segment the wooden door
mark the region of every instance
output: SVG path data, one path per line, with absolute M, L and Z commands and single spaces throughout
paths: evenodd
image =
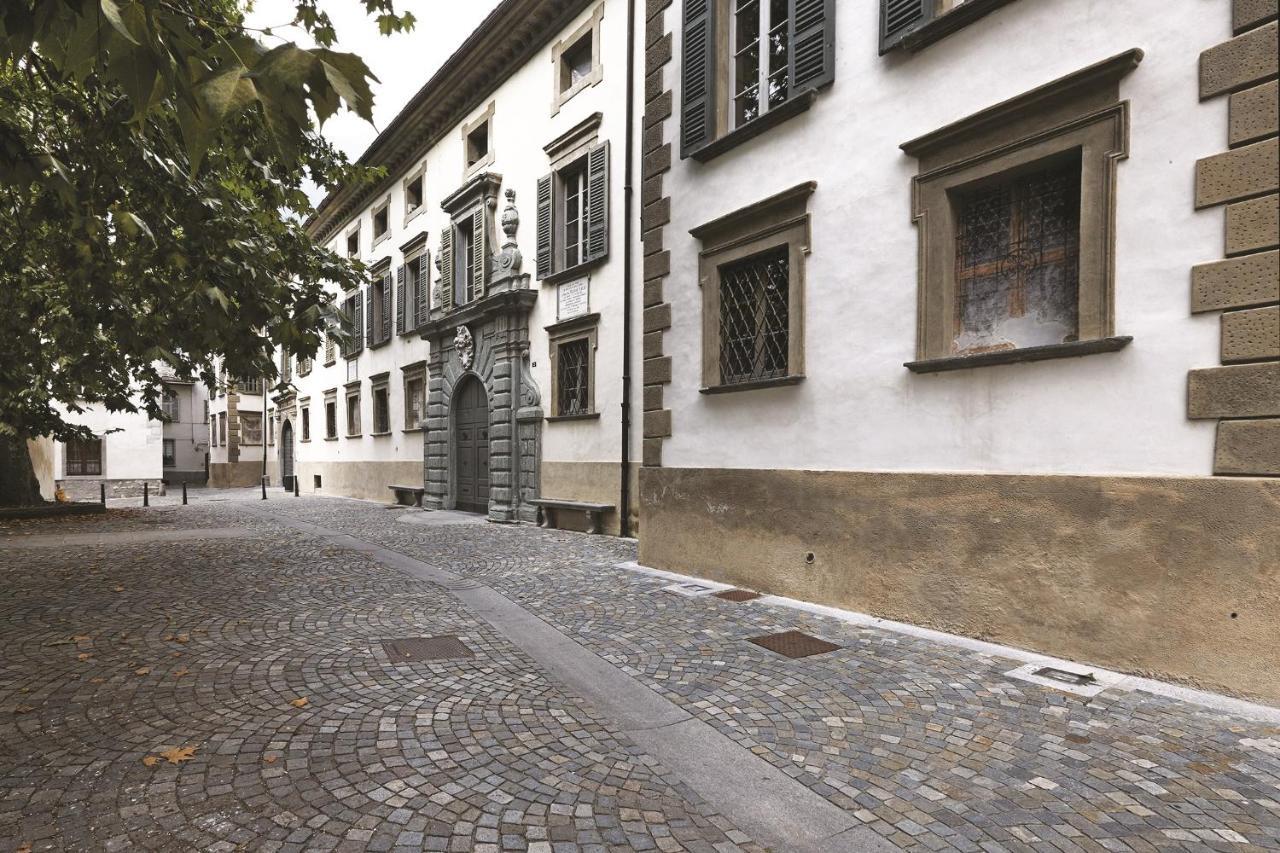
M 481 382 L 469 377 L 455 393 L 453 405 L 454 451 L 456 478 L 456 508 L 465 511 L 487 513 L 489 497 L 489 413 L 487 396 Z

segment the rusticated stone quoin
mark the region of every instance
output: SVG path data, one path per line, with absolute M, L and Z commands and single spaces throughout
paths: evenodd
M 1220 422 L 1218 428 L 1214 464 L 1214 473 L 1227 475 L 1280 476 L 1280 419 L 1251 419 L 1247 420 L 1225 420 Z
M 1196 165 L 1195 206 L 1200 209 L 1277 191 L 1280 185 L 1280 148 L 1273 138 L 1200 159 Z
M 1280 247 L 1280 195 L 1274 194 L 1232 204 L 1226 208 L 1225 255 L 1230 256 Z
M 1280 305 L 1247 310 L 1226 312 L 1222 315 L 1221 332 L 1222 337 L 1221 356 L 1222 363 L 1240 363 L 1280 357 Z
M 1280 300 L 1280 251 L 1273 250 L 1200 265 L 1192 268 L 1192 313 L 1255 306 Z
M 1204 51 L 1200 59 L 1200 97 L 1204 99 L 1251 86 L 1277 74 L 1278 51 L 1277 22 L 1243 33 L 1229 41 Z
M 1280 417 L 1280 361 L 1199 369 L 1190 371 L 1188 385 L 1188 417 L 1194 419 Z

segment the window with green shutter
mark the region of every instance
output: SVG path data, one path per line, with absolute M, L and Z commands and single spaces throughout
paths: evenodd
M 607 141 L 590 147 L 586 153 L 539 180 L 537 208 L 537 269 L 540 280 L 563 275 L 567 277 L 608 256 L 609 164 L 609 145 Z
M 881 56 L 897 48 L 912 50 L 921 48 L 963 27 L 1013 0 L 880 0 L 879 34 Z

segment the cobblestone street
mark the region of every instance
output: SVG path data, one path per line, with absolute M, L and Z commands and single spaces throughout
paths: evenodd
M 1120 680 L 1090 698 L 1008 676 L 1024 660 L 800 609 L 768 597 L 745 601 L 667 592 L 674 580 L 626 566 L 637 557 L 629 541 L 325 498 L 292 498 L 277 490 L 265 504 L 248 492 L 194 492 L 192 505 L 114 508 L 104 516 L 0 523 L 4 663 L 0 673 L 0 848 L 33 849 L 705 851 L 905 849 L 1012 850 L 1280 850 L 1280 713 L 1225 702 L 1213 708 Z M 794 628 L 840 646 L 829 653 L 791 660 L 746 640 Z M 386 640 L 454 636 L 466 647 L 440 660 L 395 660 Z M 706 781 L 735 768 L 765 781 L 766 793 L 752 803 L 742 784 Z M 779 815 L 788 810 L 814 837 L 801 839 Z M 652 725 L 630 718 L 628 707 L 660 714 Z

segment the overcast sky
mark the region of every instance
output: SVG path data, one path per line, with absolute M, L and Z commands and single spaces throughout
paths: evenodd
M 339 40 L 334 49 L 357 53 L 363 58 L 380 82 L 374 83 L 374 125 L 370 124 L 349 113 L 340 112 L 323 125 L 323 135 L 352 160 L 356 159 L 426 81 L 500 1 L 492 0 L 396 0 L 396 12 L 411 11 L 418 21 L 410 33 L 381 36 L 372 17 L 366 13 L 362 0 L 322 0 L 321 5 L 333 19 Z M 292 0 L 256 0 L 247 22 L 252 26 L 277 28 L 276 33 L 305 44 L 305 34 L 278 27 L 292 19 L 295 12 Z M 280 40 L 268 38 L 268 44 L 277 44 Z

